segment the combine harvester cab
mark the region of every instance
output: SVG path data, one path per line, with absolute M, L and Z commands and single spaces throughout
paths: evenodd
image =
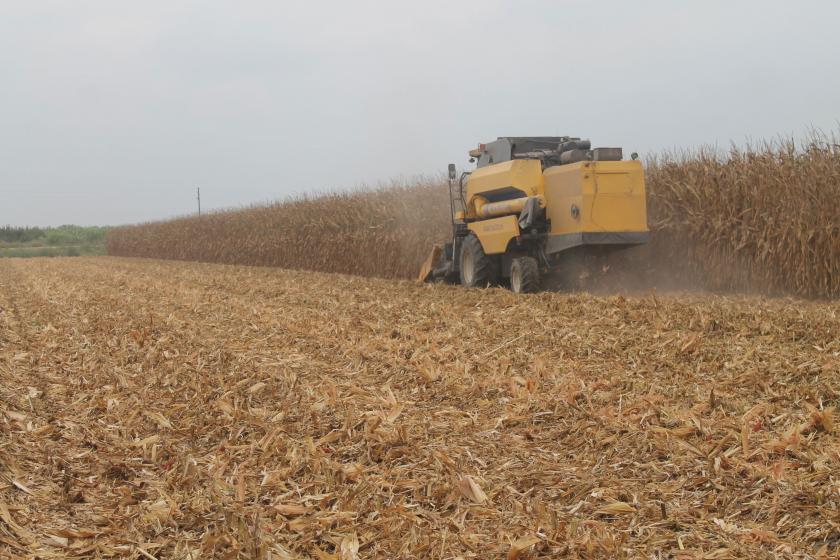
M 472 287 L 508 283 L 514 292 L 534 292 L 540 289 L 542 276 L 563 268 L 564 260 L 573 250 L 602 252 L 646 243 L 649 239 L 643 167 L 634 154 L 631 160 L 622 160 L 622 148 L 591 148 L 590 141 L 567 137 L 504 137 L 470 152 L 471 161 L 477 160 L 477 169 L 457 178 L 454 164 L 449 165 L 449 192 L 452 215 L 452 240 L 441 247 L 436 247 L 421 269 L 421 281 L 446 281 Z

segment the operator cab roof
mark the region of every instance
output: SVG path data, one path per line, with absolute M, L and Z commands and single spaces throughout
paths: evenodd
M 556 150 L 565 142 L 580 140 L 580 138 L 567 136 L 555 137 L 500 137 L 495 141 L 485 144 L 481 144 L 478 149 L 470 152 L 471 156 L 477 159 L 477 168 L 515 159 L 515 155 L 542 150 Z

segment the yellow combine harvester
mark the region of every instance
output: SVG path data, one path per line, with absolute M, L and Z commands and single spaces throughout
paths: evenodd
M 477 161 L 477 168 L 457 179 L 454 164 L 449 164 L 449 191 L 452 214 L 453 239 L 442 247 L 436 247 L 423 265 L 420 275 L 421 281 L 447 281 L 471 287 L 508 283 L 514 292 L 534 292 L 540 290 L 541 274 L 563 268 L 564 256 L 583 250 L 602 251 L 646 243 L 648 236 L 643 168 L 634 153 L 631 161 L 622 161 L 622 148 L 591 148 L 590 141 L 569 137 L 501 137 L 470 152 L 471 162 Z

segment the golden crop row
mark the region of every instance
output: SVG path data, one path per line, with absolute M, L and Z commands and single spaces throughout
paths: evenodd
M 655 283 L 664 279 L 681 286 L 794 294 L 812 297 L 840 296 L 840 149 L 832 138 L 815 136 L 801 149 L 791 140 L 723 153 L 707 150 L 667 155 L 649 160 L 646 167 L 650 226 L 654 233 L 651 245 L 629 253 L 637 274 Z M 440 178 L 386 187 L 305 197 L 242 209 L 229 210 L 113 229 L 108 234 L 108 254 L 115 255 L 272 266 L 393 278 L 413 278 L 432 245 L 445 239 L 450 231 L 446 185 Z

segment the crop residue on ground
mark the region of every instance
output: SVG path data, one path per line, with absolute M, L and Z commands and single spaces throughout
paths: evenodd
M 0 261 L 0 554 L 13 557 L 240 558 L 608 558 L 756 558 L 835 557 L 840 541 L 840 453 L 834 415 L 840 378 L 839 304 L 705 295 L 608 297 L 546 293 L 520 298 L 500 289 L 480 290 L 270 269 L 109 258 Z

